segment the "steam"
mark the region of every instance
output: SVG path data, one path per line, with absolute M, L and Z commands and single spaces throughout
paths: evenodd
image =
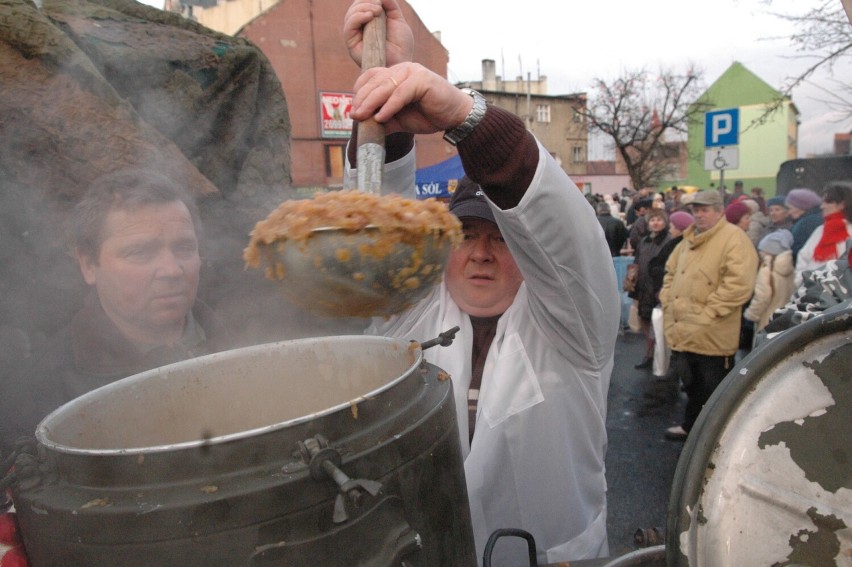
M 103 0 L 70 16 L 76 5 L 9 0 L 0 9 L 0 85 L 0 301 L 0 389 L 32 356 L 38 356 L 56 333 L 69 324 L 87 290 L 74 260 L 67 254 L 63 223 L 69 210 L 95 177 L 125 166 L 144 166 L 181 182 L 197 196 L 203 224 L 202 241 L 203 268 L 199 297 L 226 321 L 237 347 L 303 337 L 361 333 L 366 321 L 321 319 L 288 304 L 279 290 L 258 271 L 243 269 L 242 254 L 252 227 L 283 200 L 296 196 L 290 184 L 290 122 L 281 86 L 262 53 L 244 40 L 213 32 L 193 22 L 141 4 Z M 96 26 L 85 15 L 112 10 L 110 18 L 98 18 Z

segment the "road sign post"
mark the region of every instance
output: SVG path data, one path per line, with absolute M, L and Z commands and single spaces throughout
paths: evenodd
M 738 148 L 732 146 L 738 146 L 739 120 L 739 108 L 733 108 L 705 113 L 705 170 L 710 171 L 718 169 L 720 173 L 720 188 L 724 190 L 724 171 L 730 169 L 737 169 L 739 165 Z

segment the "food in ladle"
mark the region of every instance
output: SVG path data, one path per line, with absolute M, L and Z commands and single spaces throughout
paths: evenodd
M 396 195 L 381 196 L 359 191 L 339 191 L 317 195 L 314 199 L 285 201 L 265 219 L 256 224 L 243 256 L 248 267 L 263 267 L 269 279 L 281 281 L 286 287 L 299 288 L 295 279 L 316 278 L 317 293 L 325 286 L 330 292 L 314 299 L 312 305 L 329 314 L 355 315 L 388 314 L 390 301 L 396 310 L 415 301 L 417 288 L 427 288 L 440 280 L 445 255 L 436 261 L 436 251 L 461 241 L 461 223 L 448 210 L 445 204 L 434 199 L 412 200 Z M 339 295 L 364 293 L 362 298 L 344 298 Z M 293 262 L 293 250 L 299 251 L 300 262 Z M 300 296 L 293 298 L 298 302 L 305 301 L 300 287 Z M 306 273 L 292 274 L 294 268 Z M 358 238 L 342 238 L 351 234 Z

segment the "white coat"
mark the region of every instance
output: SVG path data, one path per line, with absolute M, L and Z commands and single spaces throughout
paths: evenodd
M 529 189 L 518 206 L 506 212 L 491 204 L 495 218 L 525 279 L 509 309 L 501 317 L 485 363 L 473 444 L 468 444 L 467 390 L 471 379 L 472 329 L 468 316 L 455 304 L 443 282 L 413 308 L 388 320 L 377 319 L 367 332 L 424 341 L 456 325 L 462 328 L 452 346 L 427 349 L 424 358 L 451 374 L 476 546 L 480 562 L 488 536 L 499 528 L 522 528 L 536 537 L 540 564 L 607 556 L 605 455 L 607 443 L 605 425 L 607 396 L 620 313 L 614 268 L 600 224 L 579 190 L 540 144 L 540 162 Z M 494 565 L 526 565 L 525 544 L 516 546 L 523 554 L 502 553 L 493 556 Z
M 807 270 L 814 270 L 823 267 L 826 263 L 814 259 L 814 255 L 816 247 L 823 235 L 824 229 L 824 225 L 819 225 L 813 232 L 799 251 L 797 256 L 795 270 L 795 287 L 801 286 L 803 280 L 802 273 Z M 845 252 L 847 244 L 847 240 L 842 240 L 836 244 L 836 257 L 840 257 Z M 845 221 L 847 234 L 852 236 L 852 223 Z

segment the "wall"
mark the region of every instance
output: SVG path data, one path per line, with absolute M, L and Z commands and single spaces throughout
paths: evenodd
M 739 168 L 724 171 L 724 183 L 730 190 L 735 180 L 743 180 L 746 193 L 753 187 L 762 187 L 768 196 L 775 195 L 776 177 L 780 163 L 796 157 L 798 133 L 798 110 L 788 98 L 784 100 L 777 111 L 767 116 L 765 112 L 768 106 L 777 100 L 781 94 L 739 63 L 735 62 L 696 102 L 711 105 L 706 111 L 734 108 L 739 108 Z M 703 114 L 701 119 L 689 127 L 688 138 L 689 154 L 687 184 L 702 188 L 717 187 L 720 183 L 720 171 L 704 171 L 705 135 Z
M 350 93 L 360 71 L 349 57 L 341 32 L 344 15 L 349 3 L 341 0 L 282 0 L 244 26 L 239 33 L 259 47 L 270 61 L 282 84 L 287 100 L 292 126 L 292 180 L 294 186 L 309 189 L 342 186 L 342 176 L 327 173 L 326 145 L 342 150 L 347 140 L 343 138 L 323 138 L 321 134 L 319 93 L 324 92 Z M 415 36 L 415 60 L 442 76 L 446 76 L 448 53 L 441 43 L 425 27 L 408 3 L 399 1 Z M 443 161 L 456 152 L 443 141 L 440 134 L 417 138 L 417 160 L 420 167 Z

